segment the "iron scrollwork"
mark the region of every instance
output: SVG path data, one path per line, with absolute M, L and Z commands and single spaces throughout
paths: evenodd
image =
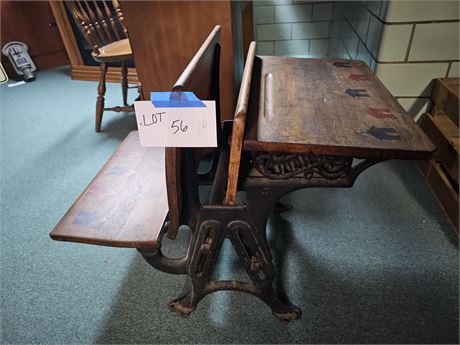
M 351 169 L 353 158 L 349 157 L 327 156 L 315 155 L 311 153 L 303 154 L 296 154 L 281 152 L 259 152 L 255 154 L 254 163 L 256 170 L 266 177 L 273 179 L 286 179 L 301 174 L 307 179 L 318 178 L 335 179 L 347 176 Z

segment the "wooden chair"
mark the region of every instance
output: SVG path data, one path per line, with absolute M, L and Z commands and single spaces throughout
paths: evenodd
M 89 2 L 85 0 L 83 1 L 64 1 L 67 7 L 74 18 L 76 24 L 93 51 L 92 56 L 94 60 L 100 63 L 100 76 L 96 106 L 96 115 L 95 128 L 96 132 L 100 132 L 103 113 L 106 110 L 118 112 L 134 112 L 134 107 L 127 104 L 128 82 L 128 77 L 127 62 L 133 60 L 133 56 L 126 28 L 123 22 L 123 14 L 117 0 L 111 0 L 115 13 L 112 12 L 105 0 Z M 123 102 L 123 106 L 117 106 L 109 108 L 104 108 L 104 97 L 106 90 L 106 76 L 109 63 L 121 63 L 121 82 Z

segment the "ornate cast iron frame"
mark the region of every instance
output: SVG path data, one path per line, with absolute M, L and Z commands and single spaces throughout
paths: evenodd
M 231 290 L 249 293 L 263 300 L 272 310 L 273 315 L 282 321 L 290 321 L 301 317 L 301 310 L 288 302 L 281 301 L 276 295 L 272 286 L 276 274 L 272 261 L 272 256 L 267 240 L 266 227 L 269 215 L 278 200 L 286 194 L 299 189 L 314 187 L 335 187 L 344 188 L 353 186 L 356 179 L 364 170 L 375 164 L 385 160 L 380 158 L 368 158 L 353 166 L 353 157 L 319 156 L 310 153 L 305 154 L 254 152 L 252 156 L 252 166 L 259 174 L 250 174 L 244 178 L 241 185 L 247 196 L 246 204 L 231 206 L 219 204 L 198 205 L 198 211 L 190 215 L 186 223 L 192 230 L 192 237 L 189 244 L 187 253 L 183 258 L 172 259 L 163 255 L 160 246 L 151 250 L 138 250 L 148 263 L 159 270 L 169 273 L 187 275 L 184 293 L 170 303 L 168 307 L 183 316 L 190 314 L 196 307 L 199 301 L 208 294 L 216 291 Z M 250 283 L 234 280 L 216 281 L 211 278 L 221 250 L 223 239 L 229 239 L 252 282 Z M 227 174 L 224 168 L 229 164 L 218 164 L 215 183 L 225 183 L 225 178 L 216 178 Z M 222 195 L 212 195 L 210 200 L 223 200 L 223 188 L 214 185 L 212 189 Z M 196 163 L 189 159 L 185 166 L 196 168 Z M 161 234 L 166 233 L 168 228 L 166 222 Z M 228 153 L 220 156 L 228 160 Z M 190 193 L 197 193 L 194 185 Z M 196 198 L 189 198 L 192 202 L 196 202 Z

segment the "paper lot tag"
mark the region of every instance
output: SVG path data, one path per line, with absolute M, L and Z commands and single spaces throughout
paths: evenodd
M 179 108 L 163 107 L 155 107 L 151 101 L 136 101 L 134 104 L 141 146 L 146 147 L 217 147 L 216 118 L 215 101 L 202 101 L 207 107 L 183 107 Z

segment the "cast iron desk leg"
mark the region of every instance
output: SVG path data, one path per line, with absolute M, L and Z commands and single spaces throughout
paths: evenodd
M 315 169 L 310 172 L 308 166 L 302 168 L 306 174 L 302 178 L 291 176 L 277 179 L 271 172 L 265 177 L 262 171 L 262 176 L 254 178 L 247 178 L 244 188 L 247 193 L 247 205 L 226 206 L 214 205 L 204 206 L 200 209 L 196 228 L 191 241 L 186 266 L 187 281 L 184 294 L 170 303 L 169 308 L 184 316 L 190 314 L 196 307 L 199 301 L 208 294 L 216 291 L 229 290 L 246 292 L 258 297 L 271 307 L 274 316 L 283 321 L 290 321 L 301 317 L 300 309 L 288 303 L 282 302 L 275 293 L 272 286 L 275 275 L 271 252 L 267 242 L 266 227 L 269 215 L 277 201 L 284 195 L 295 190 L 310 187 L 351 187 L 359 174 L 369 167 L 383 160 L 381 159 L 366 159 L 352 168 L 352 158 L 342 158 L 338 157 L 328 158 L 315 157 L 314 162 Z M 234 280 L 224 281 L 215 281 L 211 278 L 221 250 L 223 239 L 230 240 L 246 270 L 252 282 L 248 283 Z M 324 162 L 324 167 L 318 164 Z
M 300 309 L 281 301 L 276 295 L 272 286 L 275 272 L 272 262 L 272 257 L 266 239 L 265 233 L 261 233 L 255 226 L 252 218 L 245 205 L 228 207 L 224 206 L 205 206 L 201 209 L 198 224 L 198 228 L 193 237 L 190 246 L 189 259 L 186 266 L 187 280 L 184 294 L 170 303 L 169 308 L 185 316 L 194 310 L 200 300 L 210 293 L 218 291 L 231 290 L 249 293 L 261 299 L 272 309 L 273 315 L 282 321 L 289 321 L 299 318 L 301 314 Z M 211 279 L 216 264 L 221 251 L 222 243 L 225 238 L 230 240 L 252 283 L 233 280 L 217 281 Z M 271 208 L 274 204 L 264 207 Z

